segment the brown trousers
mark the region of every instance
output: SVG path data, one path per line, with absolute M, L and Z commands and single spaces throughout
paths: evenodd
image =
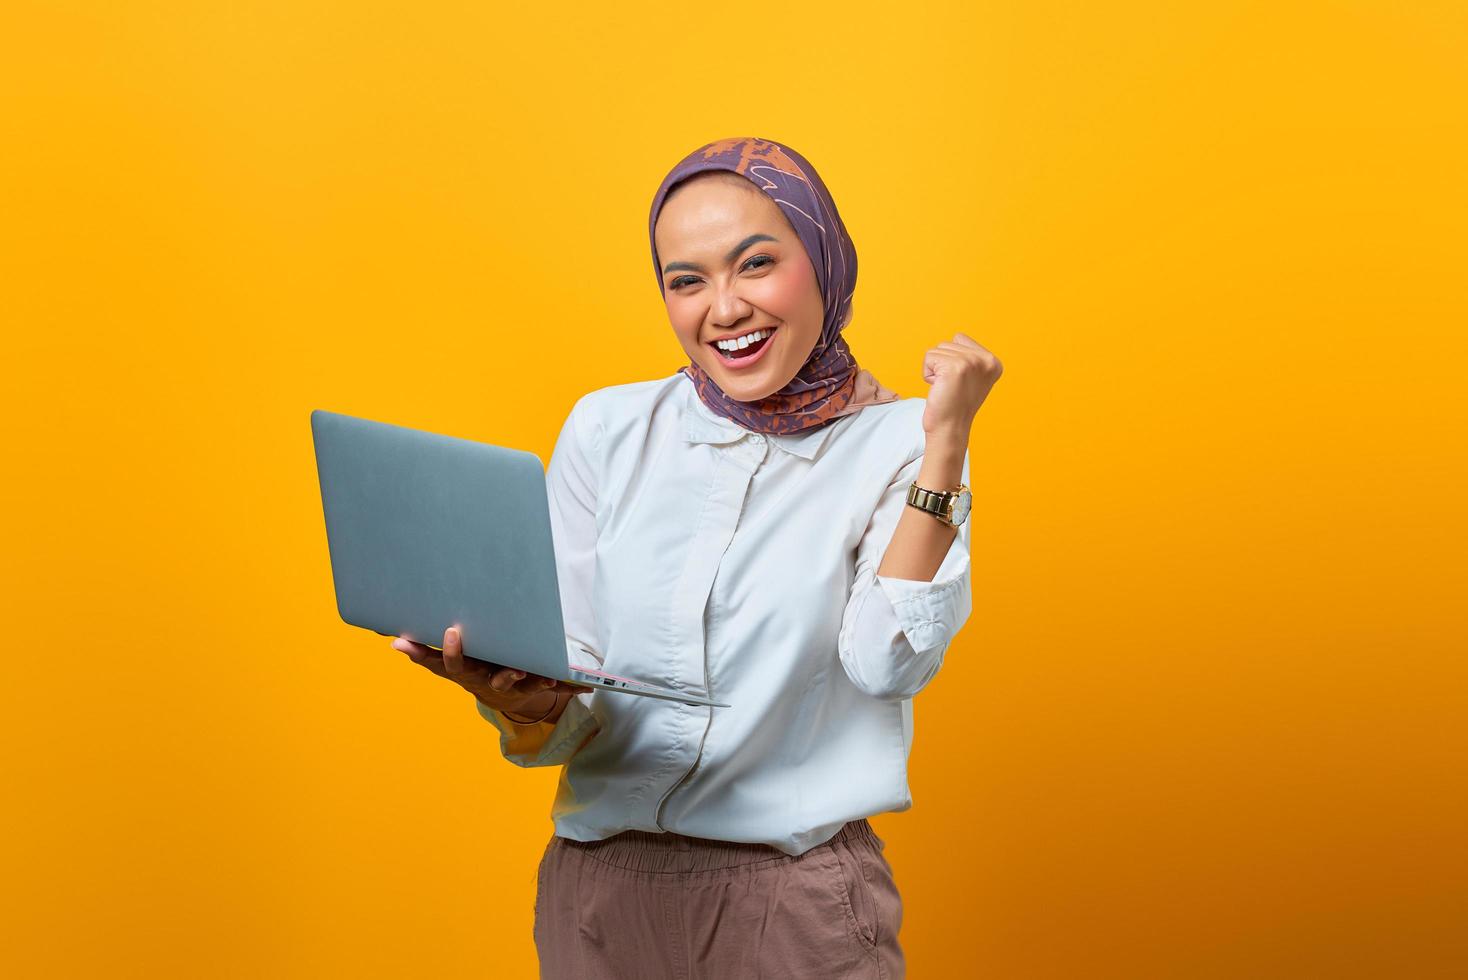
M 847 823 L 832 839 L 794 857 L 768 845 L 711 840 L 666 833 L 626 831 L 601 841 L 582 842 L 553 835 L 540 862 L 534 926 L 541 980 L 838 980 L 898 980 L 906 975 L 898 937 L 903 908 L 883 846 L 866 819 Z

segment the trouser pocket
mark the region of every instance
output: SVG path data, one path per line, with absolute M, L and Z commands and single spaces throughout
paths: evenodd
M 868 948 L 875 948 L 881 936 L 881 913 L 869 879 L 870 870 L 862 852 L 866 849 L 860 842 L 833 841 L 828 845 L 832 856 L 836 878 L 853 934 Z

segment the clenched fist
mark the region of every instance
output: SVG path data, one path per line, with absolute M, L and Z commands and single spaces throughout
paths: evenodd
M 951 341 L 940 342 L 925 353 L 923 364 L 923 378 L 931 385 L 923 418 L 923 426 L 928 438 L 946 439 L 956 444 L 967 444 L 973 419 L 1004 368 L 996 356 L 964 333 L 956 333 Z

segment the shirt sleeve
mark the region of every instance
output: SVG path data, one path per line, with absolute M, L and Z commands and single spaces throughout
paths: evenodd
M 560 432 L 547 469 L 546 483 L 558 581 L 569 661 L 580 666 L 599 668 L 605 659 L 597 648 L 592 590 L 595 566 L 597 469 L 595 458 L 601 435 L 587 413 L 585 396 L 575 404 Z M 591 691 L 573 696 L 556 722 L 521 724 L 475 699 L 479 714 L 501 732 L 500 749 L 509 761 L 523 767 L 563 765 L 600 729 L 599 719 L 591 709 Z
M 969 549 L 971 518 L 963 522 L 931 582 L 876 575 L 906 504 L 907 487 L 916 479 L 924 457 L 920 454 L 903 466 L 885 491 L 858 546 L 855 577 L 843 620 L 838 647 L 841 663 L 850 680 L 865 693 L 882 700 L 896 701 L 913 697 L 930 682 L 941 666 L 949 644 L 970 616 L 972 604 Z M 962 467 L 962 483 L 969 484 L 969 459 L 966 451 Z

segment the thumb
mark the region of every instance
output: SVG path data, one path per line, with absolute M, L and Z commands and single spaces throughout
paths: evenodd
M 923 380 L 931 385 L 946 372 L 949 361 L 949 355 L 940 349 L 932 348 L 926 352 L 923 364 Z

